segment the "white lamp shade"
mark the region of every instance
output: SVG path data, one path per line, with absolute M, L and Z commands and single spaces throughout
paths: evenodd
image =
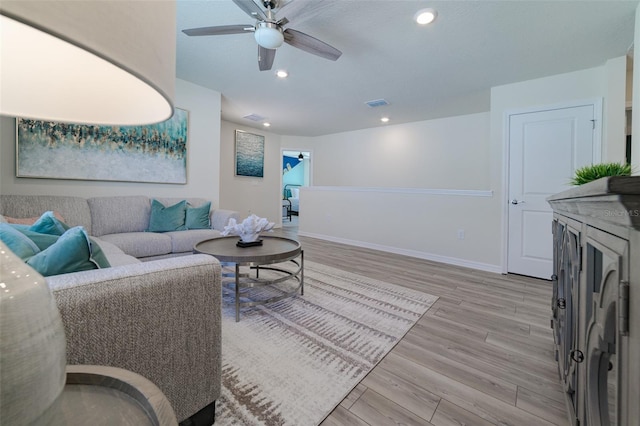
M 284 37 L 280 29 L 274 24 L 266 22 L 261 22 L 256 29 L 254 35 L 256 42 L 261 46 L 267 49 L 275 49 L 279 47 L 283 44 Z
M 0 7 L 0 114 L 55 121 L 94 124 L 119 125 L 147 124 L 165 120 L 172 115 L 175 86 L 175 2 L 169 1 L 3 1 Z

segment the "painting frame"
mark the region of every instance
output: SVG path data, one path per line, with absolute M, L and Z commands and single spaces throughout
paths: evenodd
M 264 154 L 265 136 L 248 132 L 241 130 L 235 130 L 235 176 L 259 178 L 264 178 Z
M 189 111 L 181 108 L 174 108 L 174 113 L 170 118 L 160 123 L 132 126 L 118 126 L 65 123 L 43 120 L 37 120 L 19 117 L 15 119 L 16 135 L 16 153 L 15 174 L 17 178 L 28 178 L 97 181 L 173 184 L 187 185 L 188 168 Z

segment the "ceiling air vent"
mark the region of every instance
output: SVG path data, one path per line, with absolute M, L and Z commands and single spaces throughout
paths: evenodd
M 389 105 L 389 103 L 384 99 L 376 99 L 378 100 L 373 100 L 365 102 L 366 105 L 372 108 Z
M 267 118 L 256 114 L 250 114 L 243 117 L 243 118 L 257 122 L 260 122 L 265 120 Z

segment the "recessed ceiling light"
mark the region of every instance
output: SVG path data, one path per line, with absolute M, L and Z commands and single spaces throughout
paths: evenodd
M 389 117 L 383 117 L 379 120 L 384 123 L 390 122 L 388 121 L 390 120 Z
M 280 78 L 284 78 L 288 77 L 288 72 L 284 70 L 279 70 L 276 72 L 276 76 Z
M 265 127 L 269 127 L 272 125 L 268 122 L 264 122 L 263 125 Z
M 415 16 L 415 19 L 418 24 L 422 25 L 426 25 L 431 23 L 435 20 L 437 16 L 437 12 L 433 9 L 429 8 L 430 9 L 423 9 L 417 12 Z

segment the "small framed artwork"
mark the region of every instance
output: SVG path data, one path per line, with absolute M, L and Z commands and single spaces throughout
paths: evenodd
M 188 112 L 176 107 L 173 116 L 161 123 L 137 126 L 109 126 L 61 123 L 20 118 L 16 118 L 16 177 L 59 179 L 114 181 L 156 183 L 187 184 L 187 158 Z
M 265 136 L 254 134 L 239 130 L 236 130 L 235 137 L 235 176 L 242 176 L 255 177 L 264 178 L 264 146 Z

